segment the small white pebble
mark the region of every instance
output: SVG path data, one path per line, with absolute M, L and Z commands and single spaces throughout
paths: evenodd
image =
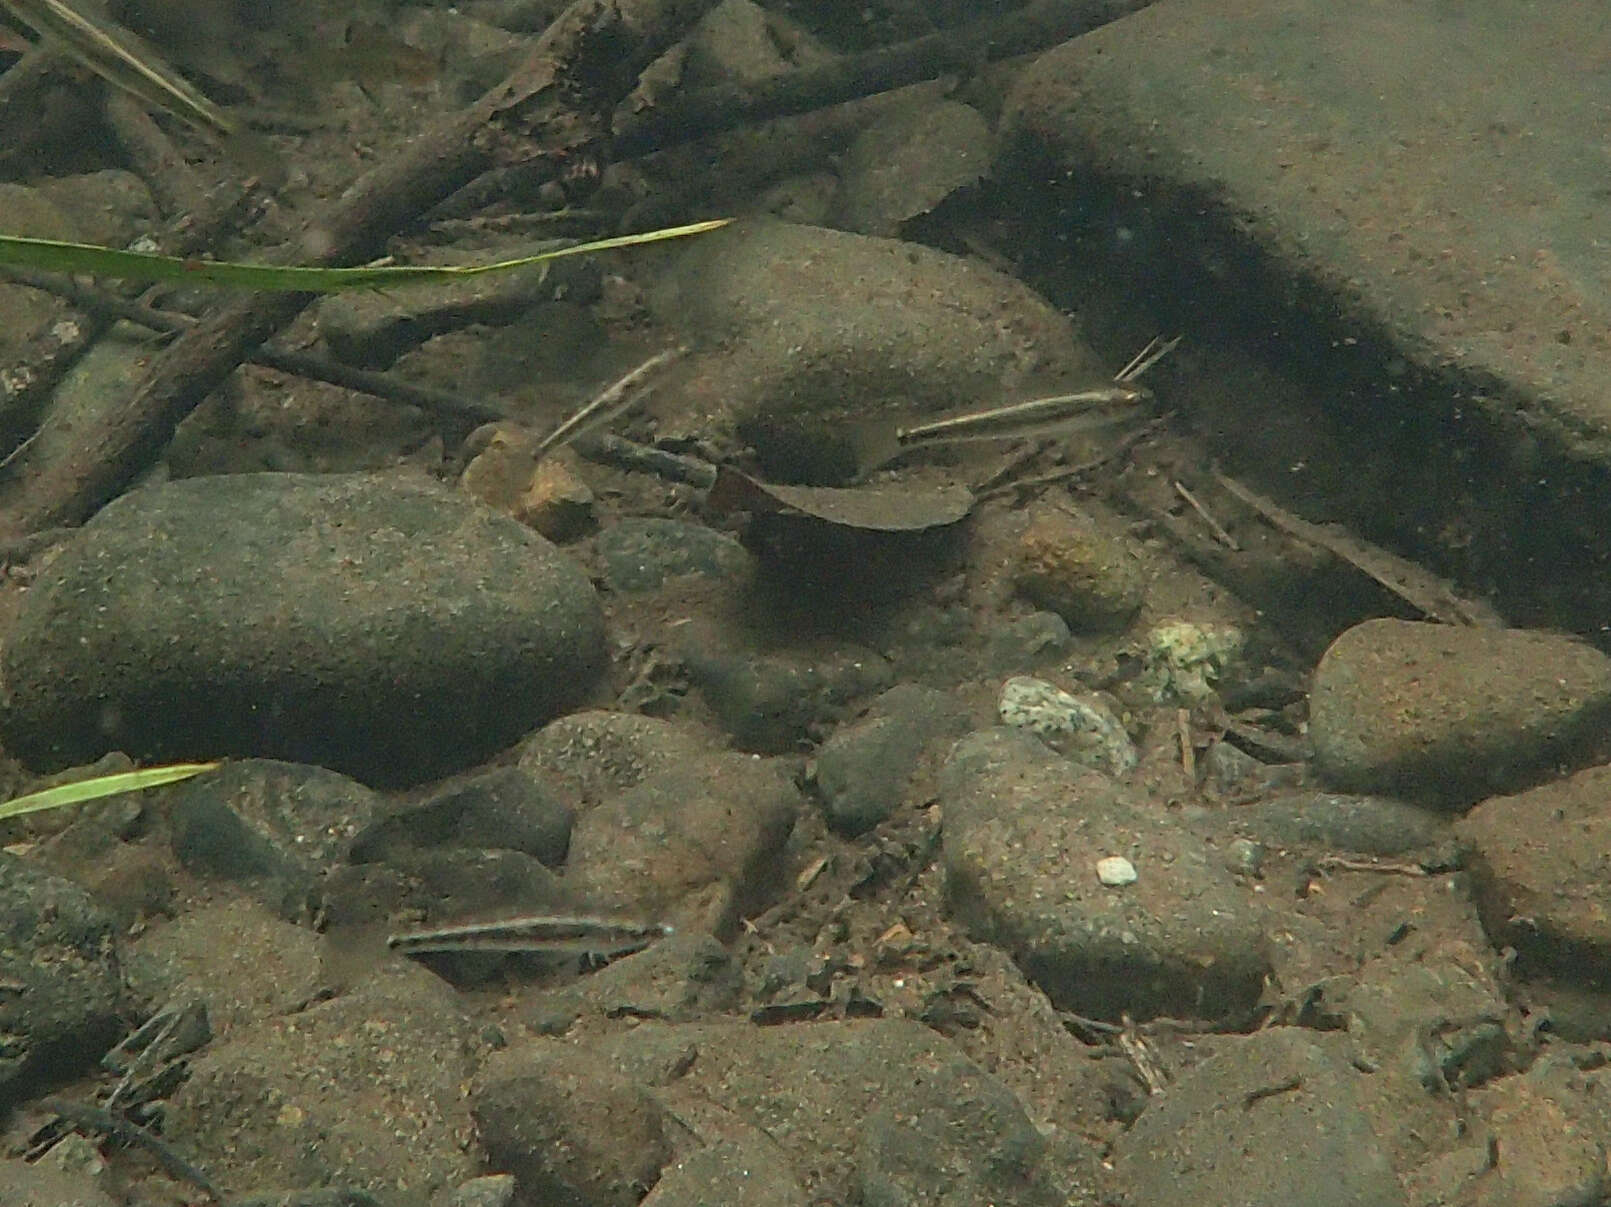
M 1101 884 L 1110 887 L 1119 887 L 1134 883 L 1138 878 L 1137 870 L 1129 860 L 1121 856 L 1109 856 L 1098 861 L 1096 865 L 1097 876 Z

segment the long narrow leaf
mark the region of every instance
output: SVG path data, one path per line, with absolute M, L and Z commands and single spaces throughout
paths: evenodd
M 726 225 L 731 219 L 718 219 L 631 235 L 612 237 L 485 265 L 418 265 L 332 268 L 268 265 L 176 258 L 78 243 L 0 235 L 0 265 L 144 281 L 184 281 L 250 290 L 325 293 L 418 284 L 436 284 L 512 270 L 563 257 L 600 252 L 701 233 Z
M 110 796 L 124 792 L 164 785 L 194 776 L 219 766 L 216 762 L 175 764 L 107 775 L 61 785 L 19 797 L 0 805 L 0 820 Z

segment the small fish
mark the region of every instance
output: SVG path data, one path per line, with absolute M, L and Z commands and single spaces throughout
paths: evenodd
M 386 939 L 388 948 L 406 955 L 447 952 L 517 952 L 613 956 L 636 952 L 675 932 L 670 925 L 604 917 L 557 915 L 529 915 L 513 918 L 393 934 Z
M 1109 382 L 1077 391 L 998 406 L 913 425 L 874 421 L 854 429 L 850 436 L 859 474 L 863 475 L 912 450 L 934 445 L 1062 434 L 1102 427 L 1133 418 L 1140 407 L 1153 399 L 1150 391 L 1134 382 L 1180 342 L 1179 337 L 1166 342 L 1155 338 Z
M 869 423 L 855 434 L 855 454 L 859 471 L 866 473 L 910 451 L 935 445 L 1063 434 L 1100 427 L 1130 418 L 1152 395 L 1144 388 L 1114 382 L 1080 391 L 1014 403 L 909 426 Z
M 284 182 L 284 168 L 265 138 L 245 128 L 165 65 L 130 32 L 101 17 L 92 19 L 59 0 L 0 0 L 12 16 L 63 50 L 101 78 L 145 104 L 168 113 L 210 138 L 271 189 Z

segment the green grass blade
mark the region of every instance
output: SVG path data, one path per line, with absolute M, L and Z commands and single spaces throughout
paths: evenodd
M 188 778 L 217 767 L 217 762 L 175 764 L 101 776 L 57 786 L 16 798 L 0 805 L 0 820 L 106 797 L 124 792 L 164 785 Z
M 600 252 L 702 233 L 727 224 L 731 219 L 718 219 L 637 234 L 607 238 L 506 261 L 482 265 L 346 267 L 331 268 L 265 265 L 169 257 L 78 243 L 0 235 L 0 265 L 141 281 L 176 281 L 250 290 L 330 293 L 361 289 L 378 289 L 417 284 L 439 284 L 483 275 L 509 271 L 563 257 Z

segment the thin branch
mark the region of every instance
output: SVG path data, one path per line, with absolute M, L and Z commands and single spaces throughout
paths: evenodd
M 1153 0 L 1035 0 L 1020 10 L 868 52 L 840 57 L 821 65 L 785 73 L 757 82 L 714 86 L 671 95 L 629 119 L 611 140 L 610 155 L 614 161 L 633 159 L 778 118 L 798 116 L 950 74 L 974 70 L 990 62 L 1047 49 L 1149 5 Z M 433 216 L 447 218 L 473 213 L 504 197 L 534 197 L 545 178 L 538 176 L 537 165 L 511 165 L 488 172 L 443 202 Z
M 617 158 L 631 158 L 768 119 L 796 115 L 957 72 L 970 71 L 994 61 L 1048 49 L 1149 5 L 1152 0 L 1036 0 L 1017 11 L 859 54 L 837 58 L 821 66 L 782 74 L 755 83 L 720 85 L 677 94 L 643 112 L 615 137 L 613 152 Z
M 540 459 L 553 449 L 564 445 L 589 432 L 603 427 L 640 402 L 644 396 L 633 392 L 657 370 L 686 354 L 686 349 L 678 347 L 657 353 L 609 386 L 554 428 L 537 446 L 535 456 Z
M 160 1138 L 129 1120 L 98 1107 L 57 1098 L 42 1099 L 40 1105 L 77 1127 L 88 1129 L 143 1148 L 151 1154 L 168 1174 L 176 1178 L 192 1183 L 218 1203 L 226 1201 L 223 1193 L 200 1169 L 184 1159 Z
M 683 35 L 715 0 L 577 0 L 549 26 L 515 73 L 467 109 L 414 139 L 398 157 L 361 177 L 295 240 L 263 258 L 272 263 L 334 265 L 361 263 L 379 254 L 388 236 L 415 223 L 432 206 L 495 163 L 515 159 L 543 160 L 551 169 L 602 146 L 610 115 L 646 65 Z M 224 381 L 247 356 L 291 322 L 312 300 L 308 294 L 249 295 L 186 331 L 157 358 L 124 407 L 97 426 L 84 432 L 63 455 L 0 496 L 0 543 L 41 527 L 79 523 L 126 488 L 165 449 L 179 423 Z
M 392 402 L 416 407 L 458 424 L 478 425 L 507 418 L 507 412 L 501 407 L 447 391 L 408 382 L 392 374 L 356 368 L 329 358 L 264 344 L 245 358 L 248 362 L 288 374 L 341 387 Z M 191 330 L 200 320 L 183 313 L 149 306 L 67 278 L 4 267 L 0 276 L 26 286 L 60 295 L 91 314 L 125 320 L 169 335 Z

